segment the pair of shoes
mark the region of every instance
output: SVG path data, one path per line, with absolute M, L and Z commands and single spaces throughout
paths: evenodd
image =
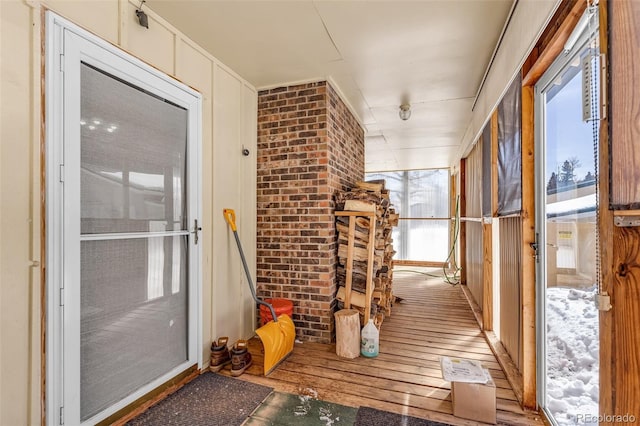
M 230 352 L 231 354 L 231 365 L 232 363 L 231 372 L 231 376 L 237 376 L 241 375 L 244 371 L 252 365 L 252 357 L 248 350 L 248 344 L 246 340 L 239 340 L 233 347 Z
M 231 358 L 227 347 L 228 337 L 220 337 L 217 342 L 213 341 L 211 345 L 211 354 L 210 371 L 215 372 L 221 371 L 223 367 L 231 362 Z

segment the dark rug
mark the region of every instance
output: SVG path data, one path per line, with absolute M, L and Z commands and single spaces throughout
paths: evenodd
M 271 388 L 208 372 L 201 375 L 159 403 L 153 406 L 139 416 L 126 424 L 131 426 L 144 425 L 173 425 L 196 426 L 224 426 L 241 425 L 245 420 L 266 397 L 272 392 Z
M 366 407 L 360 407 L 357 412 L 356 418 L 354 426 L 450 426 L 449 424 L 441 423 L 404 415 L 389 412 Z

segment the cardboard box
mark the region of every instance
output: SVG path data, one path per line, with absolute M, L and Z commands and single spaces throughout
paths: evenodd
M 451 382 L 452 395 L 453 415 L 458 417 L 492 424 L 496 424 L 496 389 L 494 381 L 491 379 L 485 384 L 479 383 Z

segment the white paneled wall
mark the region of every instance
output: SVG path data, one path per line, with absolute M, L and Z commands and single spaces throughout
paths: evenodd
M 216 287 L 217 292 L 213 296 L 213 307 L 219 313 L 212 318 L 212 329 L 215 335 L 229 336 L 231 342 L 240 337 L 249 335 L 253 329 L 255 311 L 250 292 L 247 286 L 234 236 L 222 216 L 222 208 L 231 208 L 236 211 L 238 230 L 248 262 L 251 266 L 251 275 L 255 278 L 255 269 L 256 175 L 256 158 L 255 153 L 256 141 L 255 118 L 248 121 L 253 125 L 253 129 L 239 125 L 248 120 L 244 108 L 255 111 L 257 107 L 255 96 L 249 99 L 249 105 L 245 105 L 246 85 L 241 79 L 227 72 L 222 66 L 216 65 L 214 69 L 214 117 L 213 128 L 214 140 L 221 142 L 213 145 L 213 158 L 225 163 L 225 167 L 213 168 L 213 188 L 216 196 L 213 202 L 213 230 L 219 233 L 213 237 L 225 244 L 217 251 L 214 261 L 214 280 L 219 281 L 226 280 L 226 285 Z M 246 157 L 242 155 L 242 145 L 251 149 L 251 154 Z M 252 198 L 246 198 L 245 190 L 254 194 Z M 252 140 L 245 139 L 246 134 L 252 134 Z M 243 301 L 242 305 L 233 301 Z
M 202 342 L 204 360 L 207 365 L 210 341 L 223 334 L 233 339 L 249 337 L 253 332 L 255 310 L 246 284 L 233 237 L 222 217 L 222 207 L 237 209 L 240 233 L 251 269 L 255 276 L 256 189 L 256 129 L 257 93 L 252 86 L 145 6 L 149 19 L 149 30 L 139 26 L 134 14 L 139 1 L 117 0 L 68 1 L 2 0 L 0 5 L 0 91 L 2 102 L 0 119 L 0 301 L 0 425 L 41 424 L 41 354 L 44 349 L 40 343 L 41 301 L 42 296 L 40 262 L 44 262 L 46 254 L 42 252 L 41 201 L 40 197 L 41 151 L 41 14 L 44 9 L 52 10 L 201 92 L 203 96 L 202 198 L 203 290 Z M 243 145 L 251 151 L 248 157 L 242 155 Z

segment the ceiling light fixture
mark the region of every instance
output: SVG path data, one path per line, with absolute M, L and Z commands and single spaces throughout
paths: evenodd
M 409 119 L 411 115 L 411 108 L 409 104 L 402 104 L 399 108 L 399 117 L 403 120 L 405 121 Z

